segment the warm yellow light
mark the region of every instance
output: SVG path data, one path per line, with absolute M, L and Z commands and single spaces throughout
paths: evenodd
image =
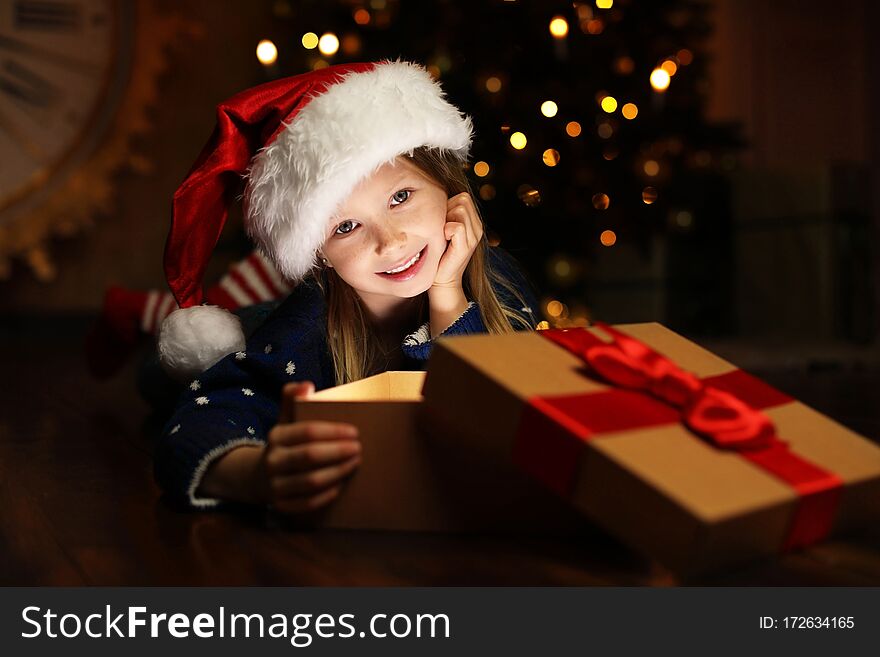
M 610 9 L 613 5 L 613 0 L 596 0 L 596 4 L 597 8 L 602 9 Z
M 649 176 L 653 177 L 657 175 L 660 171 L 660 167 L 658 162 L 654 160 L 646 160 L 643 166 L 644 172 Z
M 675 62 L 671 59 L 667 59 L 661 64 L 661 68 L 668 73 L 670 77 L 675 75 L 677 71 L 677 66 Z
M 558 317 L 562 314 L 563 308 L 563 304 L 556 300 L 552 300 L 547 303 L 546 310 L 547 314 L 552 317 Z
M 558 111 L 558 106 L 553 100 L 549 100 L 542 103 L 541 108 L 541 113 L 546 117 L 552 117 L 556 115 Z
M 571 137 L 576 137 L 580 135 L 582 131 L 582 128 L 579 122 L 572 121 L 566 124 L 566 133 Z
M 522 150 L 527 145 L 527 139 L 523 132 L 514 132 L 510 137 L 510 142 L 513 147 L 518 150 Z
M 258 44 L 256 50 L 256 55 L 261 64 L 268 66 L 275 63 L 277 60 L 278 51 L 274 43 L 270 40 L 261 40 Z
M 558 151 L 554 149 L 548 149 L 543 152 L 542 158 L 545 165 L 549 167 L 554 167 L 558 164 L 560 159 L 560 155 Z
M 658 68 L 653 70 L 650 76 L 650 82 L 652 87 L 657 91 L 663 92 L 669 87 L 670 79 L 668 72 L 661 68 Z
M 613 113 L 617 108 L 617 101 L 614 97 L 610 96 L 605 96 L 601 102 L 601 106 L 603 110 L 607 113 Z
M 622 56 L 614 61 L 614 68 L 617 73 L 623 75 L 628 75 L 632 73 L 635 67 L 634 60 L 628 56 Z
M 571 265 L 567 260 L 563 258 L 558 258 L 554 264 L 553 267 L 554 272 L 558 277 L 563 279 L 568 277 L 571 273 Z
M 646 205 L 650 205 L 656 201 L 658 197 L 658 193 L 656 188 L 649 186 L 643 189 L 642 194 L 642 200 Z
M 309 32 L 304 34 L 301 41 L 304 48 L 309 49 L 313 49 L 317 47 L 319 42 L 319 37 L 314 32 Z
M 543 320 L 536 325 L 536 330 L 539 331 L 546 330 L 550 329 L 549 324 L 546 320 Z
M 567 22 L 562 16 L 556 16 L 551 21 L 549 27 L 551 34 L 556 38 L 563 38 L 567 35 L 569 27 Z
M 626 119 L 630 120 L 635 119 L 638 113 L 638 109 L 636 105 L 632 103 L 626 103 L 622 108 L 622 114 Z
M 359 25 L 365 25 L 369 24 L 371 17 L 369 11 L 363 8 L 357 9 L 354 14 L 354 18 L 355 22 Z
M 527 183 L 520 185 L 517 189 L 517 195 L 523 203 L 529 207 L 535 207 L 541 203 L 541 199 L 540 192 L 529 184 Z
M 326 56 L 332 56 L 339 50 L 339 41 L 336 35 L 328 32 L 321 36 L 318 45 L 318 47 L 321 53 Z
M 616 242 L 617 237 L 614 231 L 610 230 L 606 230 L 601 233 L 600 237 L 600 241 L 602 245 L 608 247 L 613 246 Z
M 487 79 L 485 85 L 487 90 L 492 93 L 496 93 L 501 90 L 502 84 L 501 80 L 497 77 L 492 76 Z
M 487 176 L 490 170 L 489 164 L 484 161 L 479 161 L 474 164 L 474 173 L 479 177 L 483 177 Z
M 592 198 L 592 203 L 595 208 L 599 210 L 606 210 L 610 205 L 610 200 L 609 196 L 603 193 L 596 193 Z
M 597 35 L 602 33 L 604 29 L 604 22 L 600 19 L 593 19 L 581 24 L 581 28 L 586 33 L 592 35 Z

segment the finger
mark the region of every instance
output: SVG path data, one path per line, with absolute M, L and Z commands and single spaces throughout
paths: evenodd
M 344 441 L 334 440 L 287 447 L 275 447 L 266 455 L 266 471 L 271 476 L 277 476 L 303 472 L 341 462 L 360 454 L 362 445 L 356 441 Z
M 273 499 L 277 499 L 314 494 L 340 482 L 354 471 L 359 465 L 362 458 L 358 455 L 343 462 L 334 465 L 313 470 L 307 472 L 272 478 L 270 483 Z
M 456 221 L 448 221 L 444 227 L 445 237 L 447 241 L 453 240 L 457 236 L 466 240 L 466 228 L 463 223 Z
M 310 381 L 305 381 L 301 382 L 294 382 L 286 384 L 282 389 L 281 408 L 279 416 L 279 421 L 286 422 L 291 422 L 295 421 L 295 399 L 300 398 L 305 398 L 314 393 L 314 384 Z
M 317 421 L 282 423 L 277 424 L 269 432 L 268 439 L 271 444 L 279 446 L 287 446 L 311 442 L 331 440 L 354 440 L 358 434 L 357 428 L 353 424 L 322 421 Z
M 283 513 L 304 513 L 316 510 L 326 505 L 335 499 L 341 491 L 341 486 L 336 486 L 309 497 L 289 498 L 277 501 L 274 505 L 275 509 Z

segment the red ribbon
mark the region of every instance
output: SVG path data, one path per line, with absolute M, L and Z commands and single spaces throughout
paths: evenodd
M 515 459 L 562 496 L 569 496 L 576 476 L 580 446 L 600 433 L 680 422 L 718 449 L 733 451 L 792 487 L 798 494 L 798 503 L 782 546 L 783 552 L 822 540 L 832 531 L 843 483 L 838 476 L 794 454 L 778 436 L 771 420 L 758 409 L 789 403 L 792 399 L 740 370 L 714 377 L 698 378 L 638 340 L 604 324 L 596 324 L 613 339 L 608 344 L 585 329 L 544 330 L 538 333 L 584 360 L 590 373 L 611 384 L 613 389 L 591 394 L 530 399 L 515 450 Z M 529 440 L 529 435 L 541 435 L 541 442 Z

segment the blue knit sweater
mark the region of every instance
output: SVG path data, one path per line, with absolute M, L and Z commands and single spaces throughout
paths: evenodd
M 320 390 L 335 385 L 333 366 L 326 335 L 326 304 L 321 291 L 313 281 L 301 283 L 249 339 L 245 350 L 227 356 L 190 383 L 181 396 L 176 409 L 159 438 L 155 459 L 155 474 L 158 482 L 172 500 L 194 509 L 216 507 L 220 501 L 196 493 L 205 472 L 211 463 L 235 447 L 246 445 L 262 445 L 278 418 L 281 389 L 286 383 L 309 380 Z M 488 266 L 500 274 L 517 289 L 526 301 L 525 308 L 499 285 L 494 290 L 503 304 L 519 312 L 535 328 L 538 305 L 532 290 L 513 259 L 498 247 L 488 249 Z M 429 328 L 427 322 L 405 337 L 402 346 L 406 370 L 425 370 L 432 345 Z M 487 332 L 477 304 L 471 301 L 466 310 L 441 336 Z

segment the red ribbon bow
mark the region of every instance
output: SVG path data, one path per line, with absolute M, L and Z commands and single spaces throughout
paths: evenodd
M 540 331 L 540 335 L 581 358 L 593 372 L 623 393 L 627 389 L 647 395 L 680 412 L 680 419 L 691 430 L 718 448 L 732 450 L 758 467 L 791 486 L 799 497 L 782 545 L 783 551 L 814 543 L 826 537 L 832 530 L 844 484 L 839 476 L 796 454 L 777 436 L 775 427 L 767 416 L 744 399 L 754 399 L 753 404 L 767 407 L 790 401 L 786 396 L 740 371 L 701 380 L 638 340 L 602 323 L 594 324 L 612 337 L 612 343 L 606 343 L 585 329 Z M 663 420 L 656 408 L 645 413 L 646 405 L 629 398 L 622 402 L 637 411 L 633 423 L 623 416 L 607 418 L 601 413 L 594 414 L 599 404 L 607 405 L 615 395 L 590 394 L 585 396 L 531 399 L 522 432 L 527 438 L 541 416 L 553 417 L 562 429 L 582 441 L 590 440 L 594 433 L 637 426 Z M 540 448 L 524 438 L 518 449 L 520 462 L 541 480 L 564 495 L 574 478 L 577 445 L 561 437 L 555 443 L 543 441 Z M 588 404 L 593 397 L 604 397 L 606 401 Z M 722 389 L 722 385 L 731 387 L 735 394 Z
M 684 424 L 719 448 L 739 450 L 758 449 L 768 446 L 775 435 L 775 428 L 767 416 L 730 393 L 709 385 L 642 343 L 604 324 L 596 323 L 598 327 L 613 337 L 614 341 L 610 343 L 584 345 L 573 333 L 565 331 L 543 331 L 546 337 L 579 356 L 602 378 L 616 386 L 645 392 L 681 410 Z

